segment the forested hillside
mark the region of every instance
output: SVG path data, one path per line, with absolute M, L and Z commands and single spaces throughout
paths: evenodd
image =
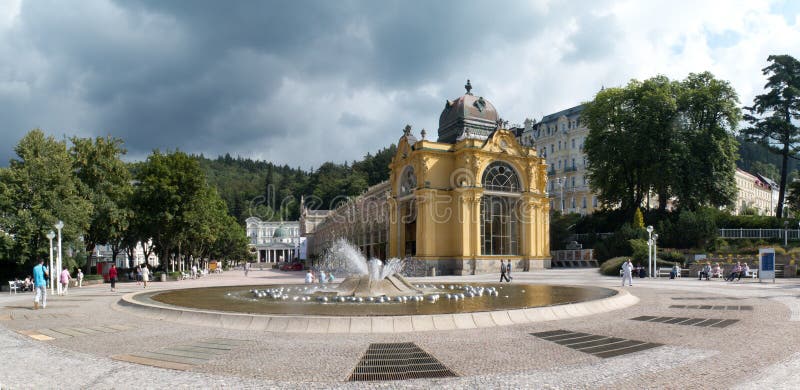
M 758 173 L 764 175 L 777 182 L 780 180 L 780 169 L 781 159 L 780 155 L 771 152 L 765 147 L 756 143 L 746 142 L 740 137 L 736 137 L 739 144 L 739 158 L 737 161 L 737 167 L 750 173 Z M 790 179 L 795 177 L 798 166 L 798 160 L 789 158 L 788 170 Z
M 269 162 L 225 155 L 212 160 L 201 155 L 195 156 L 206 175 L 209 183 L 216 187 L 222 198 L 226 201 L 230 213 L 241 222 L 252 215 L 267 220 L 295 220 L 299 218 L 300 195 L 305 196 L 307 204 L 316 209 L 327 209 L 333 207 L 347 197 L 361 194 L 370 186 L 388 179 L 389 173 L 388 166 L 396 150 L 396 146 L 392 145 L 373 154 L 367 154 L 362 160 L 349 163 L 339 164 L 328 162 L 310 171 Z

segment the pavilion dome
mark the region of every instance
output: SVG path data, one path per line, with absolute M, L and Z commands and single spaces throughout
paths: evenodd
M 467 133 L 478 136 L 487 136 L 496 129 L 499 117 L 498 113 L 493 104 L 486 99 L 480 96 L 476 96 L 471 93 L 472 86 L 468 80 L 465 86 L 467 92 L 462 96 L 455 99 L 447 101 L 439 119 L 438 142 L 454 143 L 459 137 L 463 136 Z
M 274 231 L 273 236 L 273 238 L 288 238 L 289 236 L 289 232 L 285 229 L 283 225 L 281 225 Z

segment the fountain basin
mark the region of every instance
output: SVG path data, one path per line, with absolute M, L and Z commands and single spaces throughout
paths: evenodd
M 297 333 L 394 333 L 445 330 L 472 329 L 566 319 L 602 313 L 625 308 L 638 303 L 639 299 L 622 289 L 612 289 L 616 294 L 605 298 L 577 303 L 527 308 L 481 312 L 428 315 L 340 316 L 252 314 L 206 310 L 180 307 L 164 304 L 149 298 L 154 292 L 142 292 L 127 294 L 118 302 L 116 308 L 132 312 L 138 315 L 156 320 L 240 330 Z

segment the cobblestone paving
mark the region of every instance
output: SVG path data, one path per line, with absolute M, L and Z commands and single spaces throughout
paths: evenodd
M 391 334 L 341 335 L 252 332 L 150 320 L 116 308 L 116 302 L 122 294 L 142 289 L 133 283 L 121 283 L 116 294 L 101 285 L 72 289 L 68 297 L 49 296 L 47 310 L 32 311 L 32 294 L 0 295 L 0 388 L 365 388 L 606 388 L 623 389 L 662 388 L 788 388 L 790 375 L 800 369 L 800 336 L 796 329 L 800 297 L 800 283 L 790 278 L 773 283 L 680 280 L 639 280 L 628 290 L 642 301 L 625 309 L 573 319 L 482 329 Z M 369 344 L 414 342 L 457 374 L 457 378 L 427 379 L 398 382 L 345 382 Z M 216 356 L 183 372 L 113 360 L 114 355 L 135 355 L 214 338 L 242 340 L 243 344 L 227 355 Z M 604 359 L 529 335 L 533 333 L 558 329 L 663 344 L 657 348 Z M 629 319 L 642 316 L 675 317 L 697 317 L 697 310 L 669 307 L 680 297 L 682 305 L 752 305 L 753 310 L 713 310 L 713 318 L 739 320 L 735 325 L 723 328 L 666 325 Z M 300 282 L 302 274 L 252 270 L 248 279 L 236 272 L 194 280 L 152 284 L 153 289 L 230 285 Z M 549 270 L 515 274 L 515 282 L 617 287 L 619 279 L 599 276 L 594 270 Z M 89 328 L 122 323 L 135 329 L 40 341 L 16 332 L 39 329 Z M 461 277 L 438 277 L 436 281 L 494 281 L 496 275 Z M 38 375 L 33 367 L 45 367 L 48 375 Z M 732 373 L 730 367 L 745 367 Z M 56 385 L 51 378 L 61 378 Z

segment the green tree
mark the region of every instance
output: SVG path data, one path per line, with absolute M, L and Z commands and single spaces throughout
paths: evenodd
M 709 205 L 717 207 L 730 206 L 735 198 L 737 190 L 734 179 L 738 145 L 733 135 L 741 115 L 738 105 L 738 97 L 732 86 L 726 81 L 718 80 L 709 72 L 691 74 L 681 82 L 678 91 L 678 113 L 680 134 L 677 140 L 683 147 L 675 162 L 679 165 L 676 170 L 679 176 L 672 178 L 673 193 L 678 198 L 680 206 L 695 210 L 702 206 Z
M 644 220 L 643 215 L 640 208 L 637 207 L 634 215 L 633 222 L 633 227 L 641 229 L 644 228 Z
M 166 264 L 176 253 L 180 258 L 181 248 L 188 228 L 186 214 L 205 187 L 205 177 L 196 160 L 179 151 L 164 154 L 156 150 L 148 158 L 136 175 L 137 184 L 134 189 L 133 208 L 141 238 L 145 241 L 151 239 L 162 264 Z M 173 271 L 176 263 L 171 262 Z
M 629 219 L 650 193 L 658 194 L 660 212 L 664 212 L 670 199 L 677 195 L 679 205 L 694 209 L 704 205 L 722 206 L 730 204 L 735 194 L 734 172 L 737 146 L 732 134 L 739 117 L 736 93 L 727 82 L 715 79 L 710 73 L 691 74 L 682 82 L 672 82 L 662 75 L 640 82 L 634 79 L 626 87 L 604 89 L 597 94 L 594 100 L 586 104 L 582 116 L 590 131 L 584 145 L 588 163 L 588 174 L 593 189 L 604 204 L 618 204 Z
M 745 109 L 749 112 L 744 117 L 752 126 L 744 131 L 749 140 L 757 141 L 782 157 L 780 175 L 780 188 L 776 216 L 781 217 L 783 213 L 783 207 L 787 185 L 788 167 L 788 159 L 798 151 L 797 145 L 800 140 L 800 129 L 791 121 L 800 119 L 800 62 L 789 55 L 770 55 L 767 60 L 772 63 L 761 70 L 768 80 L 765 86 L 767 93 L 755 96 L 753 105 Z
M 78 189 L 79 184 L 73 174 L 72 162 L 66 146 L 66 142 L 56 140 L 51 136 L 46 136 L 39 128 L 31 131 L 21 139 L 15 148 L 17 157 L 10 160 L 10 166 L 0 170 L 0 230 L 13 236 L 13 242 L 11 250 L 15 255 L 17 263 L 31 266 L 37 258 L 49 258 L 48 241 L 44 234 L 54 229 L 53 225 L 59 220 L 64 222 L 62 233 L 62 247 L 76 246 L 79 239 L 86 231 L 93 208 L 92 204 L 82 197 Z
M 131 177 L 128 168 L 120 157 L 126 153 L 121 139 L 109 137 L 98 137 L 94 139 L 73 137 L 71 151 L 73 170 L 80 184 L 81 193 L 86 200 L 94 205 L 89 222 L 89 226 L 83 237 L 84 247 L 89 257 L 97 244 L 108 244 L 112 252 L 112 258 L 116 259 L 118 254 L 124 250 L 124 241 L 133 213 L 129 206 L 129 199 L 132 193 Z

